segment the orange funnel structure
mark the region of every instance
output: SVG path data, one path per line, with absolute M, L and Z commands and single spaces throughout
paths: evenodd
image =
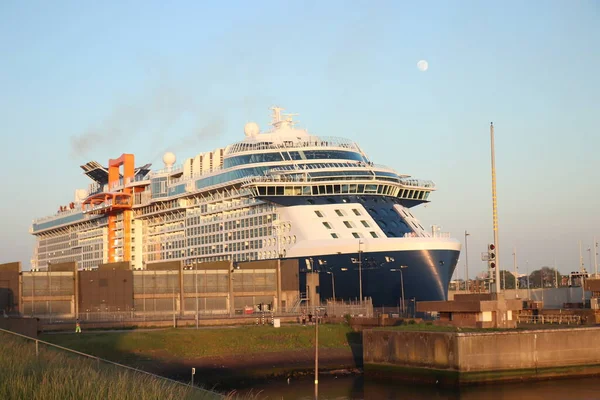
M 121 261 L 131 261 L 131 229 L 133 198 L 133 188 L 127 184 L 133 181 L 135 176 L 134 155 L 130 154 L 123 154 L 118 159 L 109 159 L 108 174 L 108 190 L 91 196 L 86 199 L 82 204 L 91 206 L 92 212 L 99 212 L 108 215 L 108 263 L 116 262 L 119 256 Z M 123 174 L 119 171 L 123 166 Z

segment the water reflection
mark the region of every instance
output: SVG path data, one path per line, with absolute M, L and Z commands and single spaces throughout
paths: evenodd
M 326 400 L 403 400 L 407 399 L 416 400 L 515 400 L 519 399 L 534 400 L 560 399 L 579 400 L 600 398 L 598 387 L 600 378 L 593 378 L 502 384 L 469 387 L 460 389 L 444 389 L 422 385 L 396 384 L 392 382 L 377 382 L 366 380 L 361 377 L 321 377 L 319 381 L 319 400 Z M 312 378 L 305 378 L 300 380 L 292 380 L 288 385 L 285 381 L 256 386 L 250 390 L 239 391 L 243 394 L 248 393 L 258 394 L 256 398 L 262 400 L 314 400 L 314 387 Z

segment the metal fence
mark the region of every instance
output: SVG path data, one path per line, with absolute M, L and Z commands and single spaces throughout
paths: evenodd
M 374 317 L 374 311 L 372 303 L 372 299 L 368 298 L 361 302 L 359 300 L 346 302 L 342 301 L 327 301 L 324 306 L 322 311 L 326 311 L 329 316 L 343 316 L 348 315 L 352 317 Z
M 361 302 L 357 301 L 338 301 L 334 302 L 329 301 L 317 306 L 310 306 L 303 304 L 294 311 L 281 310 L 275 313 L 268 302 L 263 304 L 265 308 L 261 310 L 257 306 L 247 307 L 243 310 L 237 310 L 233 313 L 226 309 L 219 309 L 211 310 L 199 309 L 197 314 L 195 310 L 188 310 L 183 314 L 176 308 L 164 311 L 145 311 L 134 308 L 124 309 L 113 307 L 108 307 L 96 310 L 81 310 L 78 315 L 67 313 L 40 314 L 36 317 L 45 323 L 59 324 L 64 323 L 74 323 L 77 319 L 82 322 L 123 323 L 173 321 L 173 325 L 177 326 L 177 321 L 188 321 L 217 319 L 260 318 L 266 314 L 268 318 L 287 317 L 296 317 L 303 314 L 324 315 L 341 317 L 347 315 L 354 317 L 371 317 L 375 316 L 371 298 Z M 261 297 L 257 296 L 254 300 L 260 303 Z
M 526 315 L 520 314 L 517 318 L 517 323 L 532 324 L 559 324 L 574 325 L 578 325 L 582 324 L 582 317 L 579 315 L 559 314 L 545 315 Z

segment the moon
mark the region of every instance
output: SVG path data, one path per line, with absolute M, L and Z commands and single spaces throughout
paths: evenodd
M 428 62 L 425 60 L 421 60 L 417 63 L 417 67 L 420 71 L 424 72 L 428 70 Z

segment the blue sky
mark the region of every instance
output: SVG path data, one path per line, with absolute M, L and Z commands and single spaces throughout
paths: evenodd
M 35 240 L 27 233 L 32 219 L 47 215 L 73 200 L 75 189 L 87 187 L 89 181 L 78 166 L 92 159 L 103 164 L 125 152 L 135 153 L 138 164 L 152 162 L 159 169 L 161 156 L 167 149 L 175 152 L 179 160 L 243 139 L 243 123 L 254 120 L 266 128 L 270 105 L 277 104 L 299 114 L 300 125 L 319 135 L 350 137 L 358 142 L 374 161 L 416 177 L 435 181 L 438 188 L 429 205 L 413 210 L 425 225 L 438 224 L 461 240 L 469 230 L 469 268 L 473 275 L 485 267 L 478 257 L 492 239 L 489 122 L 495 123 L 501 265 L 512 268 L 512 246 L 517 246 L 520 271 L 556 263 L 562 273 L 578 269 L 580 239 L 583 244 L 583 259 L 589 270 L 588 251 L 595 234 L 600 241 L 600 164 L 597 120 L 600 101 L 600 3 L 593 1 L 496 2 L 460 1 L 197 2 L 134 1 L 90 3 L 74 2 L 0 2 L 0 116 L 5 165 L 2 171 L 0 262 L 22 260 L 27 269 Z M 415 65 L 421 58 L 429 61 L 429 70 L 421 73 Z M 464 258 L 461 254 L 457 276 L 463 277 Z

